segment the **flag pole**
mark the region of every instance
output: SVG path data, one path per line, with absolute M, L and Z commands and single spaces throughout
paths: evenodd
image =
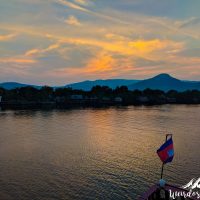
M 161 180 L 163 177 L 164 165 L 165 165 L 163 161 L 161 171 Z M 172 137 L 172 134 L 166 134 L 166 138 L 165 143 L 167 140 L 169 135 L 170 136 Z
M 163 176 L 164 167 L 164 163 L 162 163 L 161 176 L 161 180 Z

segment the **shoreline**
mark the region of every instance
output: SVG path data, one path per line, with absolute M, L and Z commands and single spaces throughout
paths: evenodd
M 60 110 L 67 109 L 65 110 L 70 109 L 93 108 L 98 108 L 123 107 L 133 106 L 136 107 L 146 106 L 148 107 L 153 106 L 172 105 L 200 105 L 200 103 L 172 103 L 168 102 L 164 103 L 138 103 L 134 104 L 116 103 L 112 102 L 106 103 L 95 103 L 91 104 L 85 103 L 72 103 L 68 104 L 52 102 L 35 102 L 19 103 L 21 102 L 15 103 L 9 103 L 1 102 L 0 105 L 0 109 L 3 110 L 18 110 L 23 109 L 27 110 L 38 109 L 45 110 L 62 109 Z

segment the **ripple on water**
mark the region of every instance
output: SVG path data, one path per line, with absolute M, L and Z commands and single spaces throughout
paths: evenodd
M 192 178 L 199 177 L 199 173 L 200 161 L 198 153 L 200 136 L 199 132 L 200 106 L 177 106 L 165 105 L 167 106 L 143 107 L 131 107 L 123 108 L 70 110 L 62 111 L 0 111 L 0 198 L 6 200 L 27 200 L 32 199 L 37 200 L 41 200 L 96 199 L 134 199 L 159 179 L 161 164 L 155 152 L 165 139 L 163 134 L 171 132 L 174 134 L 175 151 L 176 155 L 172 164 L 166 166 L 164 177 L 168 182 L 178 185 L 186 184 Z

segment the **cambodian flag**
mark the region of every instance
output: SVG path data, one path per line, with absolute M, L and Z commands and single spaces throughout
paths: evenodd
M 174 156 L 174 152 L 173 143 L 172 137 L 166 141 L 157 151 L 157 153 L 161 160 L 164 164 L 171 162 L 172 162 Z

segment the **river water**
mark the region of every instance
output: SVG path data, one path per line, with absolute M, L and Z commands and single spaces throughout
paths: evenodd
M 188 183 L 190 179 L 200 177 L 200 158 L 199 154 L 200 140 L 200 106 L 172 105 L 163 105 L 165 106 L 141 107 L 130 107 L 95 109 L 55 110 L 47 111 L 26 111 L 28 110 L 14 111 L 8 110 L 4 111 L 0 111 L 0 200 L 92 200 L 96 199 L 103 200 L 111 199 L 112 200 L 135 199 L 149 188 L 153 184 L 157 183 L 160 177 L 161 163 L 155 152 L 164 141 L 166 133 L 173 133 L 175 152 L 174 162 L 165 166 L 164 179 L 169 183 L 180 185 Z

